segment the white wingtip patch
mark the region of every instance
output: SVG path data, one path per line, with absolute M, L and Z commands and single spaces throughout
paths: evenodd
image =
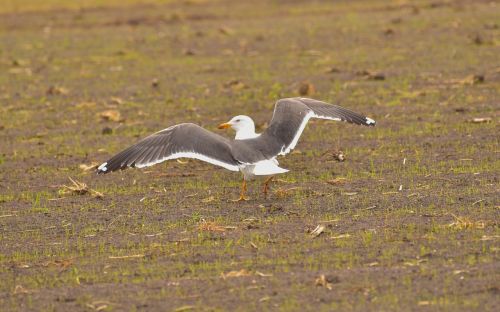
M 377 123 L 375 121 L 375 120 L 372 119 L 368 117 L 366 117 L 366 124 L 369 125 Z
M 107 166 L 107 162 L 106 162 L 102 164 L 98 167 L 99 172 L 100 171 L 106 172 L 107 171 L 107 167 L 105 166 Z

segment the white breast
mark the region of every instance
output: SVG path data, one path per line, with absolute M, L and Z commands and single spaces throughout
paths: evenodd
M 241 130 L 236 132 L 235 139 L 236 140 L 242 140 L 255 138 L 260 136 L 260 134 L 254 133 L 256 132 L 250 130 L 246 131 L 248 129 L 243 129 Z

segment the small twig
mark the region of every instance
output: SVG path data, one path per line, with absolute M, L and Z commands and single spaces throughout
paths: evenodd
M 143 254 L 137 254 L 135 255 L 119 256 L 110 256 L 107 258 L 112 259 L 122 259 L 137 258 L 141 258 L 146 256 Z
M 479 203 L 484 201 L 486 199 L 481 199 L 479 200 L 478 200 L 473 203 L 472 202 L 472 206 L 473 206 Z

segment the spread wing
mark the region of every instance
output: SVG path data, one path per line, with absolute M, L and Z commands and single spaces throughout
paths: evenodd
M 330 104 L 320 101 L 307 98 L 287 98 L 278 100 L 276 104 L 271 122 L 269 126 L 266 130 L 259 138 L 255 139 L 255 143 L 264 154 L 268 155 L 284 155 L 294 149 L 306 125 L 310 118 L 316 118 L 332 120 L 343 121 L 360 125 L 371 126 L 376 125 L 374 120 L 337 105 Z
M 227 169 L 233 171 L 238 171 L 238 161 L 231 155 L 230 141 L 197 125 L 189 123 L 184 123 L 167 128 L 151 135 L 143 139 L 109 159 L 98 167 L 97 173 L 106 173 L 129 167 L 136 167 L 140 168 L 153 165 L 170 159 L 183 158 L 192 158 L 204 161 Z

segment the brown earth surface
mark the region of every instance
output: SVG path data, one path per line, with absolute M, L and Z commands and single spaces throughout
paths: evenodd
M 237 311 L 250 310 L 315 311 L 495 311 L 500 304 L 499 213 L 500 4 L 495 1 L 157 1 L 90 1 L 82 8 L 61 0 L 43 2 L 24 0 L 0 10 L 0 228 L 0 306 L 2 311 Z M 238 113 L 252 116 L 261 132 L 270 120 L 276 99 L 298 95 L 300 91 L 308 96 L 347 107 L 378 120 L 375 128 L 316 120 L 309 123 L 295 151 L 278 161 L 291 172 L 276 177 L 269 199 L 261 198 L 261 178 L 249 183 L 251 201 L 232 203 L 239 193 L 240 175 L 194 160 L 169 161 L 152 167 L 96 176 L 92 167 L 148 134 L 180 122 L 192 122 L 231 137 L 215 127 Z M 346 157 L 342 163 L 334 157 L 340 150 Z

